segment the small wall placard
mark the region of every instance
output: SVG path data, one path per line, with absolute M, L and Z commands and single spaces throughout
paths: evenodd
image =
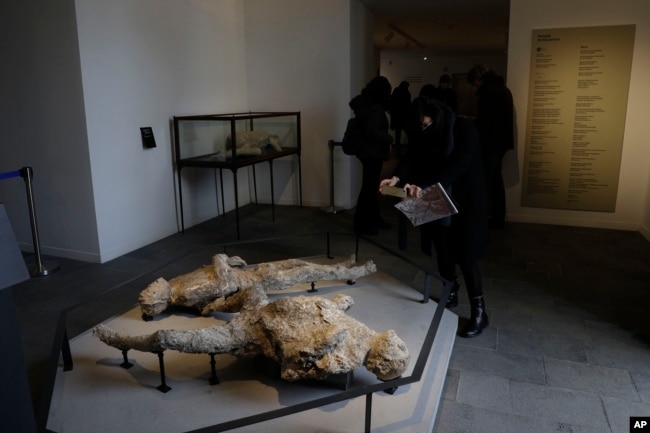
M 143 146 L 145 148 L 155 148 L 156 146 L 155 140 L 152 128 L 150 127 L 142 127 L 140 128 Z

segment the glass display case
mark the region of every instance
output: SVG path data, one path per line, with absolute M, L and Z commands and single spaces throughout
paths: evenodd
M 181 170 L 185 167 L 200 167 L 232 170 L 234 179 L 235 205 L 237 224 L 237 238 L 240 239 L 239 226 L 239 205 L 237 181 L 237 169 L 263 162 L 268 162 L 270 167 L 271 201 L 273 212 L 273 220 L 275 220 L 273 189 L 273 160 L 296 154 L 298 161 L 299 203 L 302 207 L 302 195 L 300 157 L 301 145 L 300 112 L 248 112 L 243 113 L 185 116 L 177 116 L 173 117 L 174 137 L 174 151 L 178 182 L 181 220 L 181 228 L 184 232 L 184 215 L 183 211 Z M 222 205 L 224 201 L 223 181 L 221 187 Z
M 228 168 L 245 166 L 269 159 L 300 153 L 301 142 L 300 137 L 300 112 L 273 112 L 255 113 L 251 112 L 229 114 L 174 117 L 175 153 L 177 164 L 185 166 L 203 166 Z

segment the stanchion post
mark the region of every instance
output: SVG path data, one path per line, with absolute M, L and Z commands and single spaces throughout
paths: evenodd
M 20 169 L 20 175 L 24 179 L 26 186 L 28 205 L 35 257 L 35 264 L 28 264 L 28 269 L 31 276 L 44 276 L 52 273 L 59 269 L 59 264 L 55 262 L 50 262 L 44 263 L 41 258 L 39 237 L 36 218 L 32 185 L 33 171 L 32 167 L 24 167 Z
M 332 214 L 336 214 L 341 212 L 345 209 L 335 206 L 334 195 L 334 146 L 335 142 L 329 139 L 328 144 L 330 155 L 330 201 L 330 205 L 320 209 L 325 213 Z

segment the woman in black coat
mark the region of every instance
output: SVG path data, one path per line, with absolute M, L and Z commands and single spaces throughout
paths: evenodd
M 391 86 L 389 80 L 382 76 L 376 76 L 366 86 L 361 93 L 350 101 L 349 105 L 363 126 L 363 144 L 357 155 L 362 165 L 362 184 L 358 198 L 353 222 L 354 230 L 358 233 L 370 235 L 377 234 L 379 228 L 389 228 L 388 224 L 384 221 L 380 214 L 379 199 L 376 186 L 379 181 L 384 161 L 388 159 L 390 152 L 390 146 L 393 141 L 392 137 L 389 133 L 389 124 L 386 114 L 391 93 Z
M 436 249 L 437 263 L 441 277 L 455 283 L 447 305 L 452 308 L 458 304 L 456 266 L 461 270 L 470 299 L 471 317 L 468 323 L 459 334 L 464 337 L 478 336 L 488 324 L 483 296 L 482 279 L 478 262 L 484 253 L 487 245 L 488 227 L 485 215 L 486 201 L 482 159 L 477 133 L 471 121 L 456 117 L 452 111 L 442 103 L 427 97 L 417 97 L 412 106 L 413 129 L 409 135 L 412 139 L 409 150 L 398 166 L 393 177 L 380 181 L 380 193 L 383 186 L 403 184 L 410 197 L 417 197 L 422 189 L 439 182 L 453 199 L 459 211 L 456 215 L 426 224 L 423 228 L 425 234 L 430 236 Z

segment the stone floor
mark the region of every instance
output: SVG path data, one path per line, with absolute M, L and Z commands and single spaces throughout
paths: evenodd
M 532 224 L 508 223 L 504 230 L 492 231 L 489 250 L 482 263 L 486 299 L 491 325 L 479 338 L 455 340 L 440 408 L 432 431 L 439 433 L 466 432 L 497 433 L 546 432 L 619 433 L 628 431 L 630 416 L 650 416 L 650 321 L 646 315 L 650 304 L 650 243 L 636 232 Z M 58 258 L 61 269 L 50 276 L 33 278 L 12 288 L 18 312 L 34 407 L 40 407 L 54 332 L 60 312 L 79 305 L 69 330 L 71 337 L 132 306 L 146 276 L 157 269 L 164 277 L 179 274 L 170 264 L 200 248 L 213 246 L 217 253 L 227 244 L 237 241 L 233 212 L 193 227 L 101 265 Z M 270 206 L 249 205 L 241 209 L 241 239 L 245 241 L 287 237 L 290 241 L 255 242 L 231 247 L 250 263 L 279 259 L 288 250 L 297 257 L 323 253 L 323 232 L 350 233 L 353 210 L 331 215 L 316 208 L 276 206 L 274 223 Z M 430 266 L 432 260 L 421 253 L 416 229 L 409 229 L 407 249 L 397 249 L 397 214 L 386 197 L 384 215 L 394 226 L 369 239 L 383 247 L 393 249 L 415 262 Z M 417 286 L 421 284 L 421 274 L 406 272 L 402 263 L 392 260 L 381 249 L 361 247 L 359 255 L 374 259 L 383 270 Z M 460 305 L 453 310 L 463 319 L 469 312 L 466 294 L 461 290 Z M 101 295 L 110 300 L 99 306 L 92 301 Z M 440 292 L 436 284 L 433 297 Z

